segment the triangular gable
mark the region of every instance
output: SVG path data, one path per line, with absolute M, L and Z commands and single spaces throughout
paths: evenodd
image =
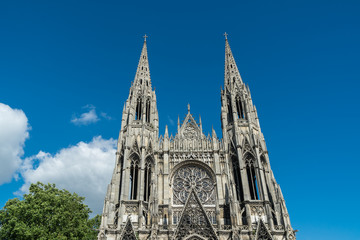
M 185 205 L 183 211 L 173 238 L 174 240 L 195 239 L 202 239 L 197 236 L 201 236 L 204 239 L 212 240 L 216 240 L 218 239 L 214 229 L 210 222 L 210 221 L 194 189 L 192 189 L 191 193 L 190 193 Z
M 255 240 L 273 240 L 273 239 L 269 231 L 263 221 L 260 218 L 260 222 L 259 220 L 256 232 L 256 236 Z
M 189 111 L 188 113 L 184 120 L 182 125 L 179 130 L 178 134 L 182 137 L 184 138 L 191 139 L 202 137 L 203 134 L 202 133 L 200 128 L 198 124 L 190 113 Z
M 137 240 L 137 238 L 133 229 L 133 227 L 131 223 L 130 217 L 128 217 L 125 227 L 124 226 L 121 236 L 121 238 L 119 239 L 124 240 Z
M 136 153 L 140 156 L 141 151 L 140 150 L 139 146 L 136 139 L 135 140 L 131 150 L 132 153 Z

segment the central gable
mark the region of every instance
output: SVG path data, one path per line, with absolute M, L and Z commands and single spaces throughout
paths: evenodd
M 201 119 L 200 121 L 200 125 L 198 124 L 190 112 L 190 107 L 188 104 L 188 113 L 185 118 L 181 126 L 178 129 L 177 137 L 178 135 L 180 138 L 189 139 L 194 139 L 201 138 L 203 135 L 201 128 Z M 181 124 L 179 123 L 178 123 L 179 125 Z

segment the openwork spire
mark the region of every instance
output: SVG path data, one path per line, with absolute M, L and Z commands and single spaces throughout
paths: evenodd
M 224 82 L 224 86 L 226 86 L 230 88 L 230 89 L 236 84 L 240 85 L 239 86 L 243 83 L 239 72 L 234 58 L 227 38 L 228 34 L 225 33 L 225 64 L 224 77 L 225 75 Z
M 272 236 L 271 235 L 266 226 L 262 220 L 261 219 L 258 223 L 257 229 L 256 232 L 256 236 L 255 240 L 273 240 Z
M 194 189 L 193 189 L 189 195 L 182 213 L 178 226 L 174 235 L 173 240 L 192 239 L 200 239 L 217 240 L 218 238 L 202 205 Z
M 119 239 L 124 240 L 137 240 L 136 236 L 131 223 L 130 217 L 128 217 L 125 227 L 123 229 L 123 233 L 122 231 L 121 238 Z
M 142 50 L 138 65 L 138 66 L 135 78 L 134 83 L 136 86 L 151 86 L 151 82 L 149 66 L 147 48 L 147 43 L 146 38 L 149 36 L 145 35 L 144 37 L 144 41 Z

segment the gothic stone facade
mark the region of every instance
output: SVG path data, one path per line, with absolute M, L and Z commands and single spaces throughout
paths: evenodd
M 164 135 L 159 137 L 159 123 L 156 96 L 151 84 L 146 39 L 145 39 L 135 78 L 131 86 L 129 96 L 124 106 L 121 127 L 118 142 L 115 167 L 105 198 L 100 230 L 98 238 L 102 240 L 135 239 L 235 239 L 250 240 L 254 239 L 293 240 L 295 235 L 290 223 L 289 217 L 282 192 L 274 177 L 270 164 L 264 137 L 261 131 L 257 111 L 252 101 L 249 88 L 243 83 L 227 39 L 225 41 L 225 67 L 224 88 L 221 92 L 221 107 L 222 139 L 218 138 L 214 130 L 210 136 L 203 135 L 201 119 L 197 122 L 188 108 L 188 112 L 183 121 L 178 120 L 178 128 L 175 136 L 169 136 L 167 126 Z

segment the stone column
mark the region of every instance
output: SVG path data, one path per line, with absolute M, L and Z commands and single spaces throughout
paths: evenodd
M 139 201 L 138 216 L 138 223 L 139 229 L 143 229 L 143 216 L 143 209 L 144 191 L 144 178 L 145 160 L 145 148 L 142 142 L 141 151 L 141 157 L 138 182 L 138 197 Z

